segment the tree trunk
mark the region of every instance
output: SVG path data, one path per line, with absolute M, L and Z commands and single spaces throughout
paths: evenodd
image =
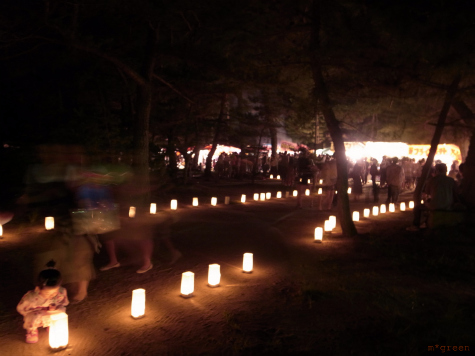
M 276 127 L 272 126 L 269 128 L 270 134 L 272 151 L 272 155 L 276 156 L 277 154 L 277 131 Z
M 314 92 L 321 111 L 322 112 L 330 134 L 334 144 L 337 169 L 337 181 L 336 188 L 338 192 L 338 213 L 340 220 L 343 235 L 351 237 L 357 235 L 357 231 L 351 216 L 348 192 L 348 180 L 347 161 L 343 137 L 341 129 L 333 111 L 323 75 L 323 70 L 321 62 L 321 54 L 319 33 L 320 31 L 320 19 L 321 13 L 319 0 L 314 0 L 313 5 L 312 21 L 313 19 L 310 48 L 310 56 L 312 72 L 315 87 Z
M 440 112 L 438 120 L 431 143 L 431 147 L 425 164 L 422 171 L 421 178 L 419 182 L 416 187 L 414 194 L 414 198 L 416 205 L 420 204 L 422 192 L 423 187 L 431 169 L 435 154 L 436 154 L 438 145 L 444 128 L 447 115 L 455 95 L 456 94 L 461 77 L 460 75 L 456 75 L 448 89 L 445 98 L 443 106 Z
M 210 151 L 207 157 L 206 162 L 205 176 L 206 178 L 210 178 L 211 174 L 212 162 L 212 158 L 215 153 L 218 143 L 219 137 L 221 132 L 222 124 L 224 120 L 225 107 L 227 95 L 223 94 L 221 101 L 220 110 L 215 130 L 215 134 L 213 140 L 212 146 Z

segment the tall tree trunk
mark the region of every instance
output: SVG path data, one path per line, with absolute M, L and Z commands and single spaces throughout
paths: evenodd
M 272 126 L 269 128 L 271 141 L 272 155 L 276 156 L 277 154 L 277 131 L 276 127 Z
M 425 164 L 422 171 L 421 178 L 415 190 L 414 195 L 414 199 L 416 204 L 420 204 L 422 192 L 423 187 L 430 171 L 437 149 L 444 128 L 447 115 L 458 88 L 461 79 L 461 75 L 456 75 L 452 82 L 447 90 L 443 106 L 440 112 L 437 124 L 431 142 L 431 147 Z
M 220 111 L 216 125 L 215 132 L 211 149 L 207 157 L 206 162 L 205 176 L 206 178 L 210 178 L 211 174 L 212 162 L 212 158 L 217 148 L 219 137 L 221 132 L 222 124 L 224 120 L 224 118 L 226 102 L 227 95 L 223 93 L 221 101 L 220 110 Z
M 321 60 L 320 37 L 319 38 L 321 9 L 319 0 L 313 0 L 312 18 L 313 22 L 312 27 L 310 50 L 311 67 L 315 87 L 314 91 L 319 107 L 322 112 L 330 134 L 334 144 L 337 169 L 337 181 L 336 188 L 338 192 L 338 213 L 340 220 L 343 236 L 355 236 L 357 231 L 351 216 L 349 200 L 347 191 L 348 187 L 348 179 L 347 160 L 342 132 L 339 126 L 339 122 L 336 118 L 331 104 L 328 92 L 323 75 L 323 70 Z

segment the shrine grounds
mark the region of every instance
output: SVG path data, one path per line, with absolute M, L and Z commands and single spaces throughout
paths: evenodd
M 359 235 L 352 238 L 342 237 L 339 227 L 320 243 L 313 242 L 314 230 L 337 211 L 318 211 L 318 197 L 304 197 L 303 209 L 295 209 L 296 198 L 275 199 L 275 193 L 283 189 L 278 181 L 267 180 L 251 184 L 247 182 L 202 182 L 171 190 L 157 198 L 158 209 L 169 209 L 170 198 L 178 199 L 178 210 L 173 213 L 172 242 L 184 255 L 172 267 L 167 264 L 168 252 L 155 235 L 154 268 L 145 274 L 137 275 L 137 249 L 131 236 L 122 236 L 118 244 L 122 267 L 99 273 L 90 285 L 88 297 L 82 302 L 68 307 L 70 340 L 69 347 L 56 355 L 100 356 L 171 355 L 390 355 L 475 354 L 475 226 L 465 225 L 429 231 L 409 232 L 404 229 L 411 224 L 412 211 L 388 213 L 356 222 Z M 34 240 L 45 237 L 42 221 L 14 220 L 4 226 L 4 233 L 0 243 L 0 356 L 51 356 L 46 329 L 40 331 L 40 341 L 33 345 L 25 343 L 21 316 L 14 310 L 25 291 L 33 288 L 32 264 Z M 130 315 L 131 293 L 136 288 L 146 288 L 146 313 L 143 319 L 132 319 Z M 195 296 L 186 300 L 180 296 L 181 273 L 186 271 L 195 272 Z M 221 264 L 221 282 L 218 288 L 207 287 L 207 270 L 210 263 Z M 352 211 L 374 206 L 368 185 L 358 203 L 351 199 Z M 242 258 L 245 251 L 254 253 L 254 269 L 252 274 L 242 273 Z M 254 202 L 251 195 L 256 192 L 272 192 L 272 200 Z M 95 256 L 95 267 L 103 266 L 108 259 L 103 250 Z M 201 206 L 191 207 L 193 196 L 199 196 Z M 143 207 L 136 214 L 146 214 L 152 223 L 154 218 Z M 408 202 L 413 196 L 407 191 L 399 200 Z M 147 234 L 151 226 L 146 225 L 135 234 Z M 219 198 L 217 207 L 209 205 L 212 196 Z M 241 194 L 247 194 L 247 203 L 240 203 Z M 231 196 L 230 205 L 224 205 L 224 196 Z

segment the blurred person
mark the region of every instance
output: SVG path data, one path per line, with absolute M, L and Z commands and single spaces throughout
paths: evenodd
M 380 188 L 377 183 L 377 178 L 380 174 L 380 172 L 378 168 L 378 160 L 374 159 L 370 168 L 370 171 L 372 183 L 372 188 L 374 200 L 374 202 L 379 202 L 379 192 Z
M 312 172 L 313 161 L 310 159 L 308 150 L 302 148 L 299 156 L 297 160 L 297 183 L 298 189 L 297 204 L 297 208 L 302 208 L 302 197 L 306 188 L 310 185 L 310 181 L 313 177 L 313 170 Z
M 353 167 L 352 171 L 351 176 L 353 179 L 353 188 L 352 193 L 354 196 L 354 201 L 358 201 L 362 193 L 363 168 L 360 162 L 357 161 Z
M 403 168 L 397 164 L 398 162 L 398 158 L 394 157 L 391 164 L 387 167 L 386 172 L 386 178 L 388 186 L 388 197 L 386 203 L 394 203 L 394 204 L 398 202 L 399 193 L 405 181 Z
M 332 159 L 327 161 L 323 163 L 321 172 L 320 177 L 322 179 L 323 191 L 323 196 L 321 200 L 320 199 L 320 203 L 319 210 L 331 210 L 334 198 L 335 192 L 335 187 L 337 179 L 337 171 L 336 160 Z

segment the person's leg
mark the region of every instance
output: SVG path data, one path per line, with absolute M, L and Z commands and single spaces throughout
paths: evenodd
M 387 199 L 386 203 L 389 204 L 391 201 L 392 192 L 391 185 L 388 185 L 388 192 Z
M 117 259 L 115 244 L 113 240 L 112 239 L 108 239 L 103 242 L 104 246 L 109 259 L 109 263 L 105 266 L 99 269 L 103 271 L 111 268 L 118 267 L 120 266 L 120 265 Z
M 151 269 L 153 266 L 151 262 L 151 260 L 153 249 L 153 243 L 152 239 L 144 239 L 139 241 L 139 247 L 141 254 L 143 262 L 142 266 L 137 271 L 137 273 L 144 273 Z
M 394 186 L 392 189 L 392 200 L 394 201 L 392 201 L 395 205 L 398 202 L 399 190 L 401 188 Z

